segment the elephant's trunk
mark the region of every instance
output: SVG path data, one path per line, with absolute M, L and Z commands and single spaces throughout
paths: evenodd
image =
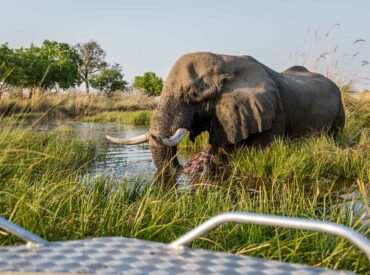
M 163 144 L 162 144 L 157 140 L 155 138 L 151 137 L 149 140 L 150 145 L 150 149 L 152 154 L 153 161 L 159 172 L 163 171 L 167 171 L 170 166 L 172 166 L 176 168 L 181 166 L 180 165 L 176 155 L 177 151 L 177 147 L 175 146 L 167 146 Z
M 184 137 L 187 131 L 192 128 L 193 120 L 193 112 L 192 108 L 185 104 L 183 100 L 179 100 L 179 98 L 175 98 L 171 95 L 166 94 L 167 90 L 164 89 L 158 106 L 152 118 L 149 130 L 150 134 L 149 142 L 153 160 L 158 170 L 159 171 L 170 166 L 178 167 L 180 166 L 176 156 L 177 150 L 177 146 Z
M 187 131 L 185 128 L 180 128 L 176 130 L 175 134 L 170 137 L 166 138 L 162 138 L 151 135 L 150 144 L 153 160 L 155 164 L 159 171 L 165 168 L 166 165 L 171 165 L 175 167 L 179 167 L 180 166 L 176 156 L 177 150 L 177 146 L 182 140 L 185 136 Z

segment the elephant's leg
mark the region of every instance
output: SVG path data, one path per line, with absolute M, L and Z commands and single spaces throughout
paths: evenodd
M 255 146 L 259 147 L 264 148 L 270 145 L 271 143 L 277 136 L 273 131 L 269 130 L 264 132 L 250 135 L 247 140 L 244 141 L 243 145 L 250 146 Z
M 208 150 L 209 152 L 210 153 L 214 155 L 229 155 L 235 149 L 235 145 L 217 146 L 211 145 Z
M 276 120 L 270 130 L 259 133 L 253 134 L 248 137 L 248 139 L 246 139 L 244 144 L 248 146 L 255 146 L 266 147 L 270 145 L 273 141 L 275 139 L 279 137 L 283 137 L 285 136 L 286 128 L 285 113 L 282 112 L 282 113 L 278 115 Z
M 338 132 L 344 128 L 345 124 L 345 115 L 344 108 L 342 102 L 340 102 L 340 104 L 337 115 L 329 131 L 329 134 L 333 135 L 334 139 L 337 136 Z
M 235 150 L 235 145 L 217 146 L 215 146 L 211 145 L 209 149 L 209 153 L 213 155 L 215 159 L 220 161 L 226 164 L 228 156 Z

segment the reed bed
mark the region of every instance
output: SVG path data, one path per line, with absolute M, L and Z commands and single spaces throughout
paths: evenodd
M 147 110 L 142 110 L 140 111 L 123 112 L 119 111 L 107 112 L 103 112 L 93 116 L 87 116 L 83 118 L 82 117 L 82 121 L 87 122 L 114 122 L 122 124 L 135 125 L 141 125 L 148 126 L 153 113 L 153 111 Z
M 157 104 L 157 99 L 153 97 L 149 97 L 141 95 L 132 95 L 128 96 L 124 95 L 118 95 L 111 98 L 107 98 L 103 96 L 94 94 L 84 94 L 75 92 L 71 92 L 67 94 L 45 94 L 38 92 L 30 99 L 22 98 L 2 97 L 0 100 L 0 115 L 5 116 L 23 113 L 40 113 L 63 114 L 72 117 L 92 116 L 102 112 L 113 111 L 126 111 L 151 110 L 155 108 Z
M 187 192 L 159 178 L 138 179 L 136 183 L 125 178 L 121 180 L 98 178 L 94 180 L 83 178 L 84 169 L 96 158 L 96 149 L 93 143 L 75 139 L 68 135 L 61 135 L 54 131 L 46 133 L 36 133 L 19 129 L 8 120 L 0 119 L 0 215 L 48 240 L 66 240 L 106 236 L 122 236 L 168 243 L 213 215 L 227 211 L 239 211 L 302 217 L 335 222 L 349 226 L 369 237 L 370 233 L 369 221 L 364 215 L 356 216 L 352 211 L 345 211 L 341 205 L 344 201 L 339 195 L 357 192 L 363 201 L 369 201 L 370 165 L 370 102 L 367 97 L 360 99 L 344 96 L 347 124 L 343 132 L 335 139 L 324 135 L 308 137 L 295 140 L 277 139 L 268 149 L 243 148 L 230 155 L 229 162 L 217 175 L 200 178 Z M 192 247 L 203 248 L 232 253 L 338 269 L 348 269 L 360 274 L 368 274 L 368 262 L 366 256 L 348 242 L 326 234 L 252 225 L 226 224 L 214 230 L 193 243 Z M 195 145 L 186 140 L 180 147 L 203 149 L 207 142 L 207 135 L 203 133 Z M 8 245 L 20 241 L 0 230 L 0 245 Z

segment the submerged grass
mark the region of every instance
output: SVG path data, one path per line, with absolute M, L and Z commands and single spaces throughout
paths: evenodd
M 126 179 L 119 180 L 81 180 L 81 172 L 95 157 L 95 146 L 54 132 L 44 133 L 33 133 L 4 125 L 0 130 L 0 215 L 49 240 L 65 240 L 104 236 L 123 236 L 168 243 L 194 227 L 209 217 L 225 211 L 237 211 L 284 215 L 332 221 L 349 226 L 370 237 L 369 221 L 365 222 L 364 216 L 356 217 L 351 213 L 346 213 L 338 206 L 342 201 L 337 195 L 357 191 L 365 201 L 369 200 L 370 164 L 370 147 L 369 102 L 346 97 L 347 127 L 336 140 L 325 136 L 304 138 L 296 140 L 277 140 L 267 149 L 246 148 L 238 150 L 230 156 L 230 165 L 216 178 L 203 178 L 194 184 L 192 192 L 180 191 L 164 182 L 147 179 L 148 185 L 142 189 L 141 178 L 136 185 Z M 253 225 L 226 224 L 216 229 L 194 242 L 191 246 L 233 253 L 339 269 L 345 269 L 364 274 L 368 273 L 368 263 L 365 255 L 347 241 L 326 234 Z M 188 140 L 182 143 L 181 148 L 204 148 L 208 139 L 207 134 L 202 134 L 193 146 Z M 1 231 L 0 245 L 13 244 L 19 240 Z

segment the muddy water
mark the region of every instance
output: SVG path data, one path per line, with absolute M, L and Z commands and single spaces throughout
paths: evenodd
M 148 143 L 137 145 L 119 145 L 111 143 L 105 139 L 105 135 L 121 137 L 130 137 L 142 134 L 148 130 L 147 126 L 134 126 L 105 122 L 83 122 L 71 120 L 50 120 L 43 122 L 39 122 L 35 125 L 31 126 L 33 122 L 29 121 L 24 124 L 25 127 L 31 127 L 35 131 L 46 131 L 60 129 L 59 132 L 68 135 L 72 135 L 83 140 L 91 140 L 97 144 L 98 154 L 96 159 L 87 169 L 84 176 L 91 178 L 100 176 L 119 179 L 124 177 L 131 178 L 146 178 L 154 174 L 156 170 L 151 155 Z M 179 160 L 181 164 L 185 163 L 193 152 L 183 150 L 179 154 Z

